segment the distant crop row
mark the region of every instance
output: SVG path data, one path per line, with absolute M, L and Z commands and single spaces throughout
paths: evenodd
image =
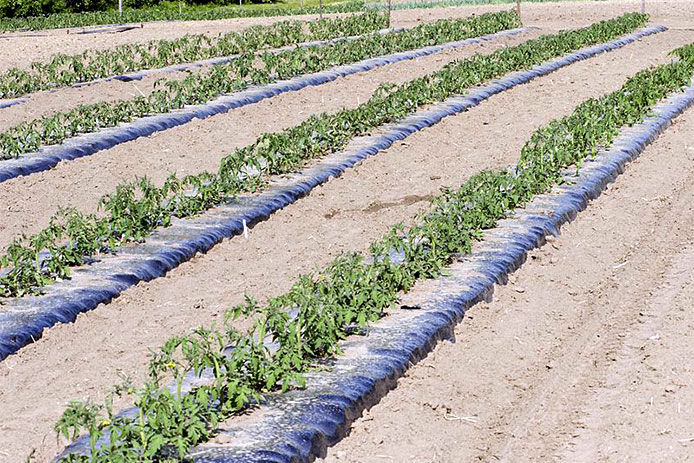
M 343 254 L 322 270 L 300 277 L 288 292 L 261 304 L 252 299 L 228 311 L 223 328 L 198 328 L 189 335 L 173 337 L 154 355 L 149 364 L 149 379 L 142 387 L 136 387 L 128 380 L 114 387 L 110 395 L 131 397 L 138 411 L 135 417 L 118 416 L 113 412 L 109 398 L 102 407 L 89 402 L 71 402 L 56 425 L 57 432 L 70 439 L 82 433 L 90 433 L 92 444 L 108 432 L 109 438 L 100 449 L 93 445 L 90 456 L 71 455 L 62 461 L 71 463 L 144 462 L 183 459 L 193 446 L 210 438 L 220 422 L 244 409 L 249 403 L 262 401 L 262 394 L 304 385 L 303 374 L 314 367 L 317 359 L 340 354 L 339 341 L 383 316 L 385 310 L 396 302 L 401 293 L 410 290 L 417 281 L 438 276 L 456 255 L 469 252 L 473 243 L 515 208 L 524 206 L 537 195 L 546 192 L 559 181 L 563 170 L 571 166 L 577 166 L 614 141 L 622 128 L 642 121 L 657 102 L 690 83 L 694 72 L 694 44 L 674 52 L 681 60 L 639 72 L 615 92 L 582 103 L 567 117 L 554 121 L 535 132 L 522 149 L 516 168 L 479 172 L 456 190 L 448 190 L 434 199 L 432 210 L 418 217 L 413 227 L 394 226 L 388 234 L 371 244 L 367 255 L 353 253 Z M 212 380 L 183 395 L 181 386 L 187 374 L 199 375 L 204 370 L 211 372 Z M 227 321 L 242 316 L 251 317 L 254 322 L 249 332 L 239 333 Z M 162 385 L 172 376 L 177 387 L 172 391 Z
M 380 86 L 369 100 L 353 109 L 346 109 L 334 114 L 314 115 L 303 123 L 280 132 L 262 135 L 255 143 L 236 150 L 222 160 L 216 173 L 206 172 L 179 178 L 173 173 L 162 186 L 155 186 L 147 178 L 119 185 L 116 191 L 101 198 L 99 204 L 104 213 L 98 217 L 93 215 L 85 216 L 75 209 L 63 209 L 51 219 L 50 226 L 34 235 L 16 239 L 0 259 L 0 266 L 10 269 L 0 280 L 0 296 L 19 296 L 36 291 L 58 278 L 68 278 L 71 267 L 83 264 L 87 258 L 99 252 L 112 252 L 123 243 L 142 240 L 157 227 L 169 225 L 173 217 L 190 217 L 221 203 L 231 196 L 260 189 L 270 176 L 291 172 L 312 160 L 342 149 L 350 139 L 367 133 L 380 125 L 398 120 L 414 112 L 421 106 L 442 101 L 451 96 L 463 93 L 470 88 L 513 71 L 522 70 L 579 48 L 615 38 L 644 24 L 646 15 L 628 14 L 616 19 L 598 23 L 586 28 L 541 37 L 516 46 L 450 63 L 441 70 L 399 85 L 388 84 Z
M 138 96 L 130 99 L 82 105 L 70 110 L 17 125 L 0 134 L 0 159 L 7 159 L 38 150 L 41 146 L 56 144 L 82 133 L 90 133 L 144 116 L 169 112 L 190 105 L 205 103 L 225 93 L 232 93 L 252 85 L 260 85 L 305 74 L 321 71 L 337 65 L 345 64 L 373 57 L 492 33 L 519 26 L 519 18 L 511 11 L 486 14 L 470 18 L 441 20 L 431 24 L 427 23 L 397 33 L 387 34 L 372 33 L 350 41 L 337 42 L 318 47 L 296 48 L 275 53 L 267 52 L 256 55 L 247 52 L 228 64 L 215 66 L 208 70 L 191 73 L 181 80 L 163 79 L 157 81 L 154 91 L 147 96 Z
M 46 62 L 32 62 L 28 70 L 13 67 L 0 75 L 0 98 L 18 97 L 36 91 L 57 88 L 145 69 L 155 69 L 177 64 L 228 56 L 254 53 L 265 48 L 276 48 L 308 41 L 326 40 L 347 36 L 360 35 L 388 27 L 387 15 L 372 12 L 335 19 L 328 18 L 315 21 L 281 21 L 268 26 L 253 26 L 240 32 L 230 32 L 213 37 L 205 35 L 189 35 L 173 40 L 154 40 L 144 44 L 126 44 L 104 50 L 89 50 L 77 55 L 58 54 Z

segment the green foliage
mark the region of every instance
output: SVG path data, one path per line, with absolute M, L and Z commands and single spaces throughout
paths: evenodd
M 476 55 L 470 58 L 450 63 L 441 70 L 399 85 L 382 85 L 369 100 L 353 109 L 346 109 L 334 114 L 314 115 L 301 124 L 278 133 L 264 134 L 252 144 L 238 149 L 223 159 L 217 173 L 205 172 L 180 178 L 172 174 L 160 188 L 145 178 L 120 185 L 116 191 L 101 198 L 100 205 L 105 214 L 84 216 L 74 209 L 62 210 L 52 218 L 49 227 L 34 235 L 17 237 L 0 259 L 0 268 L 10 268 L 0 279 L 0 296 L 18 296 L 39 291 L 41 287 L 58 278 L 68 278 L 71 267 L 84 264 L 94 254 L 114 252 L 118 246 L 128 242 L 141 241 L 158 226 L 167 226 L 173 217 L 191 217 L 227 200 L 230 196 L 257 191 L 273 175 L 291 172 L 312 160 L 342 149 L 351 138 L 362 135 L 383 124 L 396 121 L 424 106 L 464 92 L 469 88 L 510 72 L 529 68 L 546 60 L 585 46 L 614 38 L 642 24 L 646 19 L 644 15 L 628 14 L 616 19 L 597 23 L 587 28 L 542 37 L 486 55 Z
M 0 0 L 0 7 L 6 6 L 5 14 L 0 14 L 0 32 L 26 29 L 33 30 L 69 27 L 79 27 L 102 24 L 140 23 L 146 22 L 178 20 L 182 21 L 213 20 L 234 18 L 315 14 L 319 13 L 319 7 L 314 5 L 302 7 L 241 8 L 234 2 L 234 6 L 223 6 L 210 8 L 206 6 L 187 7 L 179 11 L 179 2 L 166 2 L 142 0 L 130 0 L 132 6 L 146 8 L 125 9 L 122 14 L 112 9 L 104 11 L 90 11 L 79 13 L 59 11 L 72 11 L 61 7 L 57 9 L 63 4 L 68 4 L 69 0 Z M 363 0 L 350 0 L 348 2 L 323 5 L 323 13 L 363 12 L 365 6 Z M 128 0 L 124 2 L 128 6 Z M 150 5 L 156 5 L 153 9 Z
M 0 0 L 0 18 L 23 18 L 29 16 L 38 16 L 65 13 L 76 13 L 88 11 L 97 11 L 113 9 L 115 3 L 111 0 L 8 0 Z
M 228 312 L 228 318 L 253 317 L 255 323 L 248 333 L 240 334 L 225 325 L 223 330 L 199 328 L 189 335 L 171 338 L 150 360 L 149 381 L 135 391 L 131 385 L 114 387 L 117 394 L 129 387 L 140 410 L 136 418 L 113 417 L 109 399 L 102 408 L 89 403 L 72 402 L 56 426 L 56 431 L 69 439 L 82 432 L 90 433 L 92 445 L 91 456 L 69 456 L 66 461 L 87 463 L 163 461 L 167 456 L 181 460 L 192 446 L 209 438 L 218 423 L 262 398 L 266 392 L 304 386 L 302 376 L 318 358 L 339 354 L 339 341 L 375 320 L 418 280 L 437 276 L 458 254 L 469 252 L 473 242 L 515 208 L 524 205 L 536 195 L 547 191 L 559 180 L 562 170 L 582 162 L 613 142 L 620 128 L 640 122 L 659 100 L 691 83 L 694 72 L 693 54 L 679 61 L 641 71 L 627 81 L 620 90 L 597 99 L 590 99 L 578 106 L 570 116 L 552 122 L 535 133 L 522 149 L 520 161 L 515 168 L 496 171 L 483 171 L 473 176 L 457 190 L 446 190 L 433 200 L 431 210 L 419 216 L 410 229 L 397 224 L 387 235 L 372 244 L 367 256 L 352 253 L 340 256 L 324 269 L 300 277 L 288 292 L 260 305 L 251 298 Z M 189 394 L 181 394 L 182 379 L 188 374 L 199 375 L 205 369 L 214 377 L 208 384 L 194 387 Z M 175 377 L 176 393 L 162 387 L 162 378 Z M 93 444 L 103 436 L 107 425 L 110 433 L 109 443 L 99 448 Z
M 7 18 L 33 16 L 48 14 L 62 13 L 68 11 L 68 7 L 65 0 L 0 0 L 0 17 Z
M 179 10 L 181 3 L 177 0 L 124 0 L 125 11 L 120 14 L 112 8 L 106 11 L 48 14 L 52 10 L 44 8 L 45 13 L 37 16 L 39 10 L 32 12 L 29 18 L 26 13 L 5 17 L 0 16 L 0 31 L 33 30 L 69 27 L 80 27 L 104 24 L 136 23 L 179 20 L 183 21 L 210 20 L 232 18 L 316 14 L 320 11 L 317 0 L 300 2 L 296 0 L 280 1 L 275 5 L 268 5 L 266 0 L 242 0 L 244 7 L 239 7 L 237 0 L 219 0 L 215 1 L 199 0 L 182 1 L 183 9 Z M 418 0 L 410 2 L 394 2 L 391 6 L 393 10 L 436 8 L 451 6 L 501 4 L 515 3 L 515 0 Z M 323 13 L 337 13 L 362 12 L 366 10 L 381 11 L 387 9 L 386 3 L 372 3 L 361 0 L 324 0 L 323 5 Z M 558 0 L 523 0 L 524 3 L 540 3 Z M 40 1 L 61 3 L 68 0 L 24 0 L 34 2 Z M 0 0 L 0 6 L 3 2 L 19 2 L 23 0 Z M 247 7 L 247 3 L 259 3 L 264 5 Z M 227 6 L 213 6 L 217 4 Z
M 54 20 L 64 16 L 79 18 L 81 13 L 90 12 L 102 12 L 103 17 L 113 17 L 120 16 L 115 10 L 118 6 L 118 0 L 0 0 L 0 18 L 11 18 L 15 20 L 9 24 L 23 24 L 23 18 L 28 18 L 27 24 L 32 24 L 32 21 L 40 21 L 44 18 L 36 18 L 48 15 L 55 15 Z M 139 9 L 156 7 L 162 4 L 169 3 L 173 0 L 123 0 L 123 7 Z M 234 0 L 181 0 L 185 3 L 193 5 L 213 5 L 218 6 L 222 5 L 239 4 Z M 244 3 L 269 3 L 271 0 L 244 0 Z M 50 22 L 44 27 L 52 27 Z M 179 11 L 177 5 L 175 11 Z
M 335 39 L 343 36 L 360 35 L 387 27 L 387 16 L 374 12 L 332 19 L 328 18 L 315 21 L 281 21 L 268 26 L 252 26 L 240 32 L 230 32 L 212 37 L 204 35 L 189 35 L 173 40 L 155 40 L 142 44 L 138 43 L 121 45 L 108 50 L 89 50 L 77 55 L 56 54 L 48 62 L 32 62 L 28 69 L 11 68 L 0 74 L 0 98 L 13 98 L 37 91 L 62 87 L 144 69 L 157 69 L 176 64 L 242 54 L 250 55 L 266 48 L 277 48 L 308 41 Z

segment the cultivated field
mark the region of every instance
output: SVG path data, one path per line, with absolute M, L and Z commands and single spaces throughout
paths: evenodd
M 227 445 L 247 446 L 242 430 L 277 414 L 275 401 L 251 408 L 248 402 L 299 391 L 305 378 L 308 396 L 325 373 L 341 372 L 339 358 L 360 361 L 373 353 L 358 343 L 380 336 L 379 326 L 397 322 L 448 294 L 432 287 L 484 242 L 483 235 L 543 194 L 573 185 L 565 180 L 624 135 L 694 81 L 694 6 L 687 0 L 647 0 L 647 19 L 637 14 L 641 1 L 523 3 L 520 23 L 507 5 L 394 10 L 390 30 L 383 15 L 333 15 L 325 27 L 307 25 L 318 17 L 306 16 L 147 24 L 125 32 L 85 35 L 60 30 L 0 33 L 0 425 L 0 463 L 52 461 L 71 440 L 56 436 L 56 422 L 106 436 L 101 447 L 114 451 L 69 461 L 178 461 L 184 453 L 202 462 Z M 428 343 L 429 356 L 372 388 L 380 392 L 345 414 L 344 428 L 305 457 L 333 462 L 594 461 L 689 461 L 694 453 L 693 278 L 694 108 L 689 108 L 646 147 L 615 181 L 545 245 L 528 252 L 527 262 L 494 289 L 494 299 L 472 305 L 454 329 L 456 342 Z M 66 61 L 47 71 L 31 62 L 48 62 L 56 53 L 97 57 L 120 46 L 201 34 L 212 37 L 231 32 L 224 49 L 198 43 L 145 65 L 118 66 L 132 50 L 87 74 Z M 196 402 L 176 393 L 111 394 L 113 385 L 172 385 L 198 367 L 211 369 L 218 381 L 199 387 Z M 112 411 L 150 406 L 149 421 L 114 417 L 106 408 L 90 418 L 90 406 L 62 415 L 73 399 L 96 405 L 113 400 Z M 418 128 L 378 146 L 407 116 L 449 110 L 439 122 L 422 117 Z M 112 80 L 113 76 L 225 57 L 228 63 Z M 510 77 L 518 80 L 454 111 L 446 104 Z M 577 52 L 585 54 L 527 78 L 528 70 L 556 63 Z M 206 333 L 182 339 L 198 326 L 218 328 L 219 339 Z M 355 161 L 350 156 L 372 143 L 374 152 Z M 153 272 L 144 276 L 129 266 L 144 265 Z M 237 317 L 227 321 L 226 311 L 239 306 Z M 196 238 L 216 225 L 214 238 Z M 337 169 L 311 184 L 323 169 Z M 323 78 L 339 65 L 342 75 Z M 112 428 L 121 436 L 107 443 Z

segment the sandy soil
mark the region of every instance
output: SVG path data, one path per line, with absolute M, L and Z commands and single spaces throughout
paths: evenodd
M 525 25 L 540 24 L 544 27 L 548 27 L 557 29 L 585 25 L 604 19 L 608 19 L 627 12 L 640 11 L 641 5 L 641 0 L 624 0 L 620 1 L 572 1 L 545 3 L 526 3 L 522 1 L 521 8 L 521 17 Z M 646 0 L 647 7 L 646 12 L 651 16 L 651 20 L 656 23 L 664 23 L 671 27 L 691 28 L 694 23 L 694 11 L 689 0 Z M 515 3 L 510 4 L 466 6 L 417 10 L 399 10 L 393 12 L 393 18 L 397 21 L 407 24 L 412 11 L 420 11 L 417 17 L 426 20 L 443 17 L 453 14 L 470 14 L 515 8 Z
M 155 83 L 160 79 L 179 80 L 192 73 L 205 72 L 209 67 L 202 68 L 195 68 L 182 72 L 172 72 L 150 75 L 140 80 L 127 82 L 117 81 L 103 81 L 91 85 L 78 87 L 65 87 L 55 90 L 36 92 L 26 96 L 28 100 L 22 104 L 4 108 L 0 112 L 0 133 L 18 124 L 74 108 L 78 105 L 127 99 L 142 95 L 149 95 L 154 89 Z
M 86 212 L 94 212 L 100 197 L 124 181 L 147 175 L 159 184 L 173 171 L 182 175 L 217 169 L 222 158 L 234 149 L 251 143 L 262 133 L 276 131 L 301 123 L 312 114 L 322 112 L 334 112 L 346 107 L 354 107 L 367 100 L 381 83 L 406 81 L 439 69 L 452 60 L 469 56 L 475 53 L 486 53 L 539 35 L 541 31 L 532 31 L 524 35 L 439 53 L 414 60 L 402 62 L 339 79 L 330 83 L 285 94 L 203 120 L 196 120 L 182 126 L 135 140 L 78 160 L 61 163 L 52 170 L 10 180 L 0 185 L 0 211 L 8 211 L 6 221 L 0 222 L 0 249 L 4 248 L 17 234 L 35 232 L 47 225 L 51 215 L 61 206 L 74 206 Z
M 112 34 L 94 34 L 86 35 L 66 34 L 66 30 L 43 31 L 29 33 L 36 36 L 22 36 L 15 33 L 0 35 L 0 71 L 13 67 L 25 67 L 32 61 L 49 59 L 58 50 L 63 53 L 76 54 L 89 49 L 103 49 L 115 47 L 120 44 L 141 42 L 154 39 L 175 39 L 187 34 L 204 34 L 215 35 L 233 30 L 237 31 L 256 24 L 265 25 L 288 18 L 284 17 L 252 18 L 209 21 L 160 23 L 146 23 L 143 28 Z M 615 2 L 578 2 L 532 3 L 522 5 L 522 18 L 527 24 L 541 23 L 545 26 L 559 28 L 577 24 L 587 24 L 595 20 L 608 18 L 627 11 L 634 11 L 640 9 L 640 0 L 623 0 Z M 502 4 L 394 11 L 392 15 L 393 26 L 411 26 L 422 20 L 431 20 L 444 17 L 465 16 L 472 14 L 512 8 L 511 4 Z M 655 22 L 667 21 L 672 27 L 691 27 L 694 13 L 688 0 L 648 0 L 647 11 Z M 317 15 L 291 16 L 291 19 L 314 20 Z
M 29 102 L 0 110 L 0 131 L 24 121 L 30 120 L 74 107 L 78 104 L 85 104 L 100 101 L 109 101 L 149 93 L 153 83 L 165 75 L 156 75 L 134 82 L 105 82 L 86 87 L 76 88 L 64 88 L 54 91 L 38 92 L 31 95 Z M 84 40 L 84 36 L 69 36 L 71 44 L 60 44 L 60 51 L 65 53 L 77 46 L 71 53 L 78 53 L 88 49 L 97 49 L 110 48 L 123 43 L 141 42 L 149 39 L 171 38 L 189 33 L 202 33 L 214 35 L 227 30 L 239 30 L 254 24 L 265 24 L 276 20 L 271 18 L 250 18 L 246 20 L 236 20 L 170 23 L 163 29 L 161 23 L 148 23 L 145 29 L 129 31 L 117 34 L 119 39 L 127 37 L 125 42 L 113 39 L 113 34 L 109 34 L 113 40 Z M 27 59 L 27 50 L 22 48 L 22 43 L 32 37 L 14 37 L 4 39 L 10 46 L 2 48 L 7 52 L 0 54 L 0 71 L 13 66 L 26 67 L 33 60 L 46 60 L 58 49 L 44 37 L 36 38 L 36 47 L 42 52 L 37 58 Z M 394 27 L 411 27 L 420 22 L 431 22 L 445 17 L 464 16 L 477 11 L 466 9 L 446 9 L 445 15 L 435 10 L 414 10 L 398 11 L 394 13 L 393 23 Z M 59 31 L 42 31 L 41 34 L 51 34 L 53 40 L 63 37 Z M 185 73 L 169 73 L 166 77 L 183 77 Z M 498 10 L 498 7 L 482 7 L 481 12 L 489 9 Z M 316 19 L 310 16 L 300 16 L 304 19 Z M 159 36 L 162 32 L 175 35 Z M 16 62 L 15 55 L 21 61 L 21 65 Z M 0 44 L 3 37 L 0 33 Z M 45 45 L 52 45 L 44 49 Z
M 619 189 L 600 200 L 550 248 L 537 252 L 534 261 L 519 272 L 516 285 L 500 289 L 496 303 L 473 309 L 459 328 L 459 342 L 434 357 L 449 363 L 418 368 L 372 414 L 382 411 L 377 428 L 361 420 L 350 437 L 328 457 L 364 462 L 391 451 L 393 460 L 461 461 L 518 455 L 521 461 L 542 459 L 543 454 L 569 461 L 609 459 L 612 450 L 639 460 L 648 449 L 628 446 L 634 440 L 649 446 L 651 434 L 670 429 L 655 439 L 666 444 L 651 451 L 691 452 L 691 444 L 678 440 L 692 437 L 689 387 L 687 337 L 692 318 L 677 309 L 692 299 L 688 279 L 688 254 L 674 255 L 690 239 L 692 156 L 692 111 L 620 179 Z M 669 50 L 694 39 L 692 31 L 671 31 L 567 68 L 494 97 L 478 107 L 413 136 L 326 185 L 252 229 L 249 238 L 228 240 L 171 272 L 168 276 L 130 289 L 112 303 L 80 316 L 74 324 L 55 326 L 38 342 L 0 363 L 0 463 L 21 461 L 34 448 L 38 462 L 48 461 L 58 448 L 51 428 L 68 400 L 89 397 L 99 401 L 120 370 L 141 379 L 149 348 L 157 348 L 167 337 L 216 320 L 225 308 L 241 301 L 245 291 L 261 299 L 287 290 L 294 275 L 326 263 L 344 250 L 363 250 L 395 222 L 411 218 L 441 186 L 457 185 L 482 168 L 503 166 L 514 162 L 523 143 L 537 127 L 568 113 L 581 101 L 619 87 L 627 76 L 648 65 L 663 62 Z M 379 80 L 404 80 L 434 63 L 393 66 L 314 89 L 285 95 L 222 117 L 201 121 L 126 145 L 43 173 L 1 185 L 4 237 L 39 226 L 58 204 L 89 205 L 112 182 L 136 172 L 162 176 L 171 167 L 183 173 L 214 166 L 219 152 L 252 140 L 259 132 L 295 124 L 314 111 L 336 109 L 370 93 Z M 591 5 L 590 18 L 568 14 L 557 20 L 582 24 L 609 12 L 608 6 Z M 475 415 L 478 422 L 446 421 L 441 417 L 447 405 L 458 417 Z M 630 385 L 633 377 L 642 378 L 644 387 L 629 395 L 619 386 Z M 545 5 L 535 13 L 555 21 L 557 5 Z M 642 364 L 629 346 L 644 346 L 649 359 Z M 433 370 L 431 397 L 418 401 Z M 562 11 L 585 12 L 578 4 L 561 4 Z M 685 15 L 660 21 L 672 26 L 687 19 Z M 448 14 L 446 10 L 422 10 L 422 16 Z M 652 344 L 642 341 L 655 333 L 662 333 Z M 670 296 L 673 309 L 659 311 Z M 400 391 L 408 397 L 388 403 Z M 461 363 L 470 365 L 462 378 Z M 208 146 L 211 133 L 216 146 Z
M 86 104 L 104 101 L 111 101 L 143 95 L 147 95 L 152 92 L 156 81 L 163 78 L 170 79 L 182 79 L 190 72 L 205 72 L 205 69 L 193 69 L 188 72 L 175 72 L 163 74 L 155 74 L 138 81 L 127 82 L 115 81 L 102 82 L 87 86 L 76 88 L 67 87 L 51 91 L 36 92 L 30 95 L 27 102 L 0 110 L 0 131 L 6 130 L 11 127 L 22 122 L 68 110 L 75 107 L 79 104 Z M 466 47 L 462 50 L 439 53 L 435 56 L 449 56 L 451 60 L 462 56 L 466 56 L 485 50 L 485 45 Z M 497 41 L 494 46 L 498 47 L 502 44 L 511 44 L 539 35 L 534 31 L 514 41 L 504 40 Z M 395 73 L 405 77 L 408 73 Z M 429 61 L 437 58 L 433 57 L 423 61 Z
M 414 462 L 509 461 L 618 462 L 690 461 L 694 452 L 694 371 L 691 360 L 694 319 L 691 306 L 694 299 L 692 230 L 694 181 L 694 111 L 689 111 L 619 177 L 616 183 L 563 231 L 561 237 L 535 252 L 505 287 L 498 287 L 493 302 L 473 307 L 456 330 L 457 343 L 443 343 L 399 382 L 398 387 L 354 425 L 350 436 L 332 448 L 324 462 Z
M 76 105 L 100 101 L 108 101 L 140 94 L 148 94 L 154 81 L 163 76 L 157 75 L 137 82 L 109 82 L 76 89 L 69 88 L 51 92 L 40 92 L 32 95 L 29 103 L 0 110 L 0 131 L 18 123 L 67 109 Z M 189 33 L 204 33 L 213 35 L 228 30 L 239 30 L 254 24 L 266 24 L 276 20 L 272 18 L 250 18 L 243 20 L 230 20 L 171 23 L 148 23 L 145 28 L 115 34 L 107 34 L 110 40 L 102 40 L 95 36 L 64 36 L 70 43 L 59 43 L 61 52 L 77 53 L 92 48 L 97 49 L 110 48 L 122 43 L 140 42 L 148 39 L 172 38 Z M 550 30 L 587 25 L 597 20 L 611 17 L 629 11 L 634 11 L 636 2 L 630 1 L 604 3 L 569 2 L 550 4 L 523 4 L 522 15 L 526 25 L 539 25 Z M 0 70 L 15 66 L 26 66 L 32 60 L 46 60 L 57 48 L 53 42 L 58 39 L 63 40 L 64 31 L 50 31 L 52 39 L 24 37 L 4 38 L 9 45 L 1 48 L 7 52 L 0 54 Z M 411 27 L 420 22 L 429 22 L 446 17 L 459 17 L 471 14 L 510 8 L 510 5 L 484 5 L 464 7 L 412 10 L 400 10 L 393 12 L 393 25 L 399 27 Z M 648 10 L 654 23 L 678 27 L 694 24 L 694 11 L 686 1 L 649 0 Z M 24 40 L 35 40 L 33 47 L 40 53 L 35 57 L 25 46 Z M 166 74 L 174 78 L 184 74 Z M 313 19 L 310 15 L 301 19 Z M 0 44 L 3 39 L 0 33 Z
M 91 397 L 99 401 L 105 388 L 117 379 L 116 371 L 124 371 L 139 379 L 143 373 L 149 347 L 158 347 L 168 336 L 185 331 L 189 327 L 214 321 L 225 308 L 241 301 L 244 291 L 261 298 L 287 290 L 293 276 L 327 262 L 342 250 L 364 250 L 370 241 L 381 235 L 394 222 L 405 220 L 424 207 L 428 195 L 435 194 L 442 185 L 456 185 L 481 168 L 503 166 L 514 162 L 522 145 L 534 129 L 556 117 L 569 113 L 575 105 L 587 98 L 619 87 L 625 78 L 639 68 L 664 60 L 665 53 L 678 43 L 694 39 L 685 32 L 671 32 L 570 67 L 497 96 L 465 114 L 448 119 L 351 170 L 253 229 L 248 239 L 229 240 L 171 272 L 168 276 L 133 288 L 112 303 L 80 316 L 74 324 L 57 326 L 47 332 L 42 340 L 0 364 L 0 415 L 4 417 L 0 445 L 10 456 L 23 455 L 37 447 L 38 462 L 47 460 L 56 449 L 51 427 L 68 399 Z

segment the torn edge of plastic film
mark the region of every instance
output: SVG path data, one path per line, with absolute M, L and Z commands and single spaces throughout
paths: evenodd
M 233 419 L 222 425 L 218 434 L 223 439 L 197 446 L 190 455 L 196 463 L 237 463 L 306 462 L 325 456 L 326 450 L 347 435 L 351 425 L 363 412 L 381 400 L 410 366 L 424 358 L 440 340 L 454 339 L 454 329 L 469 308 L 482 301 L 490 301 L 496 284 L 506 284 L 509 275 L 525 262 L 528 252 L 543 245 L 548 235 L 557 236 L 562 225 L 571 221 L 625 169 L 627 163 L 633 160 L 671 124 L 672 120 L 694 104 L 694 84 L 683 92 L 672 95 L 657 105 L 646 120 L 632 127 L 622 129 L 611 147 L 585 162 L 579 171 L 566 168 L 562 174 L 565 182 L 548 193 L 537 196 L 523 208 L 517 208 L 510 217 L 500 220 L 495 228 L 485 231 L 483 239 L 474 246 L 471 254 L 461 256 L 446 269 L 446 275 L 430 281 L 424 288 L 415 287 L 388 316 L 370 326 L 367 336 L 350 338 L 342 343 L 343 355 L 326 362 L 327 369 L 307 373 L 306 389 L 268 395 L 260 408 L 244 418 L 244 424 L 235 426 Z M 61 453 L 88 453 L 88 443 L 86 435 Z M 209 375 L 188 381 L 187 387 L 211 381 Z
M 53 168 L 61 161 L 71 160 L 90 155 L 117 145 L 188 123 L 195 119 L 203 119 L 264 100 L 288 92 L 297 91 L 310 86 L 318 86 L 351 75 L 398 62 L 426 56 L 443 51 L 524 33 L 531 28 L 518 28 L 483 36 L 367 59 L 359 62 L 258 87 L 252 87 L 232 94 L 219 97 L 210 102 L 199 105 L 192 105 L 178 111 L 140 118 L 132 122 L 71 138 L 61 144 L 42 147 L 39 151 L 14 158 L 0 161 L 0 182 Z
M 27 98 L 21 97 L 23 98 L 6 99 L 0 100 L 0 109 L 6 108 L 20 104 L 21 104 L 27 101 Z
M 446 117 L 461 113 L 494 95 L 565 66 L 620 47 L 662 28 L 651 28 L 609 43 L 593 46 L 534 67 L 527 71 L 514 72 L 483 86 L 473 89 L 463 96 L 453 97 L 426 110 L 420 111 L 398 123 L 385 126 L 382 134 L 355 138 L 344 151 L 328 156 L 314 165 L 275 183 L 272 187 L 257 196 L 240 198 L 227 204 L 212 209 L 193 219 L 174 219 L 170 227 L 157 229 L 144 243 L 120 248 L 115 256 L 106 256 L 92 264 L 74 269 L 70 279 L 47 286 L 43 295 L 4 299 L 0 316 L 0 360 L 16 352 L 24 346 L 40 338 L 43 330 L 58 323 L 68 323 L 74 321 L 78 314 L 94 309 L 101 303 L 106 303 L 129 287 L 164 275 L 199 252 L 206 252 L 223 239 L 242 234 L 245 228 L 267 219 L 275 212 L 296 201 L 314 188 L 382 150 L 420 130 L 434 125 Z
M 96 29 L 82 29 L 73 33 L 80 35 L 94 34 L 107 33 L 117 33 L 124 32 L 135 29 L 139 29 L 142 27 L 138 25 L 118 25 L 120 26 L 108 27 L 104 27 Z
M 73 30 L 73 34 L 79 35 L 103 33 L 112 33 L 125 32 L 130 30 L 143 28 L 142 27 L 141 23 L 135 24 L 133 23 L 129 24 L 115 24 L 104 27 L 98 26 L 86 26 L 82 27 L 78 26 L 63 27 L 68 31 Z M 40 32 L 32 33 L 26 33 L 30 31 L 27 29 L 23 30 L 18 30 L 13 34 L 0 30 L 0 40 L 5 39 L 11 39 L 35 37 L 48 37 L 49 34 Z M 4 100 L 0 99 L 0 109 L 3 108 L 2 103 Z M 94 28 L 99 27 L 100 29 Z

